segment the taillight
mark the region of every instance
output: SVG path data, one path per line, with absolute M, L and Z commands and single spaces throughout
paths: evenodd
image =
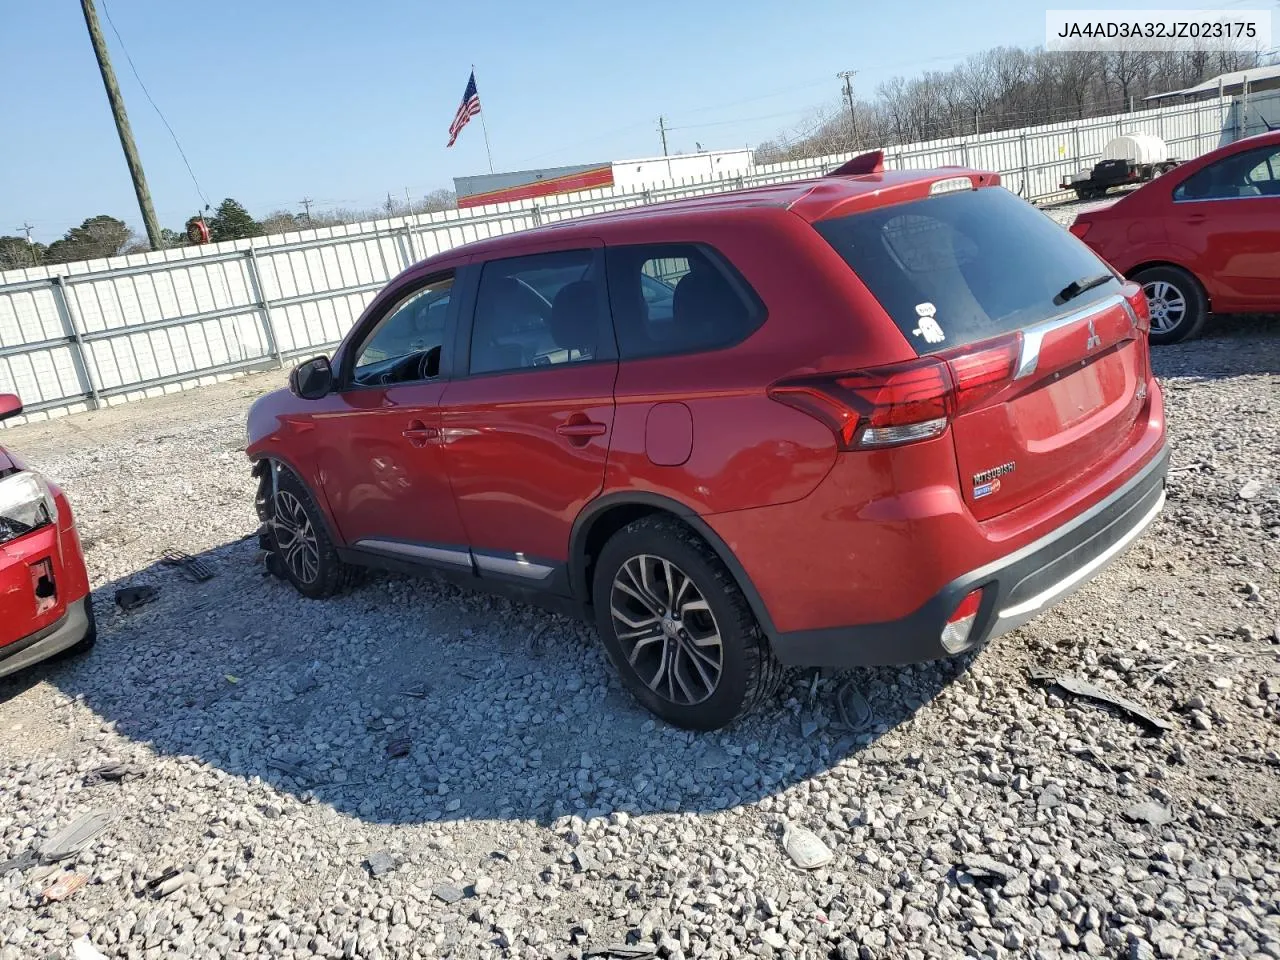
M 1013 334 L 974 350 L 958 353 L 949 358 L 949 363 L 956 387 L 956 413 L 962 412 L 975 407 L 1004 388 L 1013 377 L 1020 349 L 1021 334 Z
M 970 592 L 960 603 L 948 619 L 941 633 L 940 641 L 945 651 L 952 654 L 958 653 L 966 648 L 980 609 L 984 588 L 979 588 Z
M 949 421 L 952 390 L 946 365 L 939 360 L 928 358 L 919 361 L 827 376 L 794 378 L 778 382 L 769 388 L 769 397 L 820 419 L 832 429 L 842 450 L 891 446 L 935 437 L 944 431 Z
M 1078 238 L 1083 240 L 1091 226 L 1091 222 L 1077 219 L 1069 226 L 1069 231 Z
M 855 372 L 781 380 L 769 388 L 768 396 L 823 421 L 832 429 L 842 450 L 890 447 L 937 437 L 945 431 L 953 416 L 977 406 L 1003 389 L 1013 378 L 1021 336 L 1016 334 L 972 348 L 965 348 L 947 354 Z

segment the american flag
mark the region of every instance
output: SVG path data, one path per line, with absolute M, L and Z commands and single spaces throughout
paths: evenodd
M 460 105 L 449 129 L 449 140 L 446 146 L 450 147 L 454 144 L 462 129 L 472 117 L 479 113 L 481 108 L 474 75 L 474 71 L 472 71 Z

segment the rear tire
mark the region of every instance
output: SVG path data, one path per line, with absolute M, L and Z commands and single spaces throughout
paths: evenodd
M 1207 297 L 1198 280 L 1186 270 L 1173 266 L 1155 266 L 1136 272 L 1131 278 L 1143 287 L 1151 312 L 1151 330 L 1149 338 L 1151 343 L 1161 345 L 1173 344 L 1197 336 L 1201 331 L 1209 313 Z
M 636 520 L 611 537 L 601 552 L 594 572 L 593 599 L 601 640 L 626 686 L 646 708 L 671 724 L 688 729 L 711 730 L 722 728 L 760 704 L 776 691 L 783 672 L 733 576 L 712 549 L 686 525 L 673 518 L 658 515 Z
M 275 560 L 270 565 L 303 595 L 315 599 L 322 599 L 345 591 L 358 582 L 363 573 L 362 569 L 345 563 L 339 559 L 335 546 L 328 534 L 322 513 L 304 485 L 289 470 L 281 470 L 271 506 L 271 518 L 268 524 L 268 538 Z

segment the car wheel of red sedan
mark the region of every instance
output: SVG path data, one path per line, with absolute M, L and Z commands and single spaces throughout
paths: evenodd
M 646 517 L 625 527 L 607 543 L 596 566 L 593 595 L 602 640 L 623 681 L 641 703 L 664 720 L 683 728 L 707 730 L 723 727 L 776 691 L 782 672 L 746 600 L 724 564 L 694 532 L 679 521 L 664 517 Z
M 1151 319 L 1150 342 L 1157 344 L 1172 344 L 1196 336 L 1202 328 L 1208 313 L 1207 299 L 1202 287 L 1193 275 L 1181 268 L 1170 266 L 1158 266 L 1139 271 L 1131 278 L 1142 285 L 1149 304 Z
M 277 562 L 274 567 L 301 593 L 311 598 L 324 598 L 343 591 L 355 582 L 362 571 L 341 561 L 325 527 L 318 508 L 301 482 L 287 470 L 281 472 L 273 501 L 270 535 Z

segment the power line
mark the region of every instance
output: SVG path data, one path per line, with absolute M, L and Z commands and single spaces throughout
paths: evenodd
M 185 153 L 173 129 L 145 86 L 121 36 L 112 19 L 107 5 L 106 0 L 101 0 L 104 13 L 113 31 L 131 69 L 142 91 L 168 131 L 183 161 L 197 191 L 207 210 L 211 206 L 207 197 L 201 188 Z

